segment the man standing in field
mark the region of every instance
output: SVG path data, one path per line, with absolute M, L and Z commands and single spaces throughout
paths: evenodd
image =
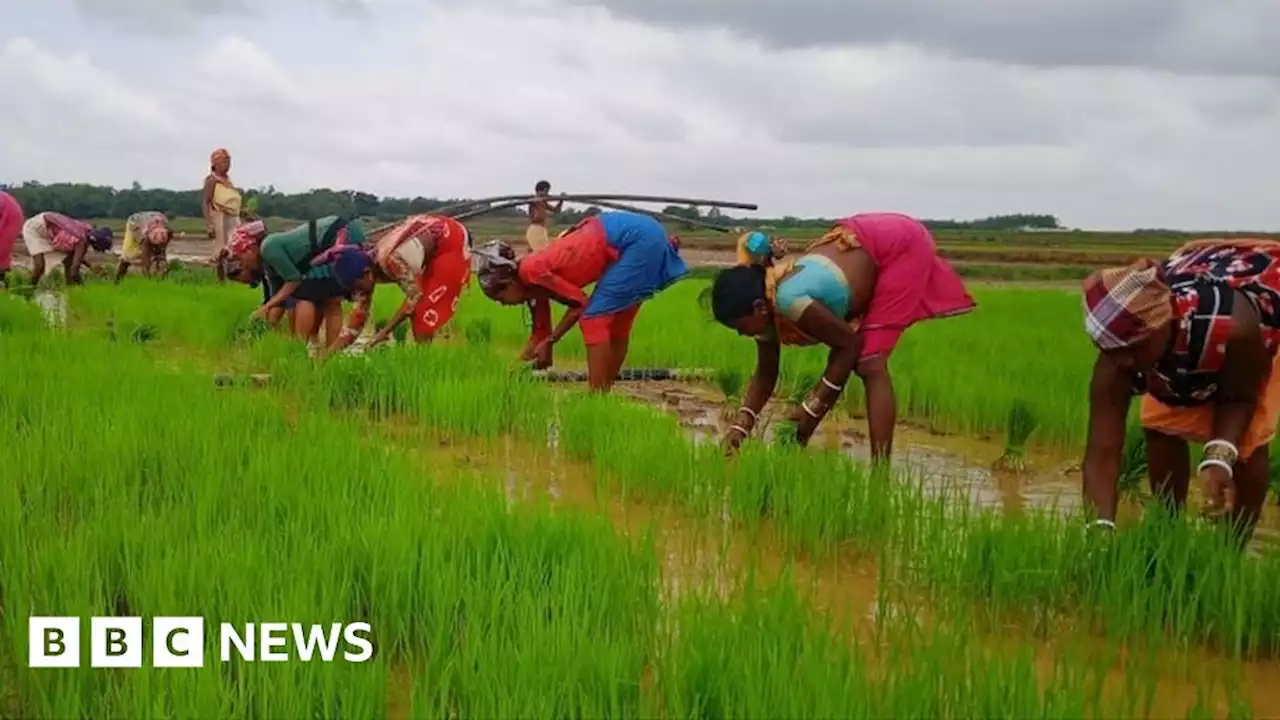
M 535 252 L 544 248 L 549 244 L 548 219 L 550 214 L 560 212 L 564 201 L 558 202 L 553 209 L 548 200 L 540 199 L 529 204 L 529 225 L 526 231 L 526 241 L 529 253 Z M 543 180 L 536 183 L 535 192 L 540 198 L 544 198 L 550 193 L 551 187 L 549 181 Z

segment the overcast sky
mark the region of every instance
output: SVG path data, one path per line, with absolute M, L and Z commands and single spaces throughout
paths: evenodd
M 868 211 L 898 211 L 929 218 L 968 218 L 1011 212 L 1052 212 L 1072 227 L 1101 228 L 1280 229 L 1280 0 L 0 0 L 0 182 L 67 181 L 191 188 L 200 185 L 212 149 L 228 147 L 237 185 L 296 191 L 316 187 L 357 188 L 382 195 L 456 197 L 525 191 L 543 177 L 563 191 L 683 194 L 759 203 L 761 214 L 837 216 Z

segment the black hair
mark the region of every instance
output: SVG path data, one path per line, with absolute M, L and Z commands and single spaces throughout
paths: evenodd
M 765 277 L 765 267 L 753 264 L 732 267 L 719 273 L 714 280 L 711 291 L 711 301 L 712 313 L 717 321 L 727 326 L 754 313 L 754 303 L 758 300 L 764 300 L 766 296 Z
M 536 183 L 535 188 L 535 192 L 548 191 L 550 190 L 551 186 L 550 182 L 545 180 L 541 180 Z

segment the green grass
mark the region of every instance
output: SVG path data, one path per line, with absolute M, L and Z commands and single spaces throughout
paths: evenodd
M 0 685 L 10 693 L 0 714 L 19 716 L 383 717 L 388 714 L 477 717 L 1102 716 L 1149 714 L 1162 695 L 1159 663 L 1131 659 L 1124 692 L 1100 690 L 1111 661 L 1089 654 L 1099 638 L 1113 656 L 1121 643 L 1153 653 L 1201 643 L 1242 659 L 1280 650 L 1280 559 L 1234 554 L 1216 533 L 1153 513 L 1106 543 L 1087 537 L 1075 520 L 1046 513 L 1010 518 L 951 496 L 925 494 L 910 476 L 888 477 L 835 453 L 747 444 L 737 462 L 690 441 L 673 417 L 617 398 L 558 393 L 511 362 L 510 343 L 524 340 L 518 314 L 465 307 L 458 318 L 478 329 L 450 344 L 410 346 L 315 364 L 282 337 L 236 334 L 258 297 L 246 289 L 137 282 L 70 289 L 70 332 L 47 332 L 35 307 L 15 297 L 0 297 L 0 369 L 22 379 L 0 396 L 0 425 L 16 429 L 5 464 L 13 481 L 0 485 Z M 591 464 L 601 493 L 675 503 L 696 518 L 729 515 L 747 532 L 775 530 L 795 557 L 864 557 L 878 567 L 877 619 L 870 630 L 849 627 L 867 608 L 815 609 L 803 598 L 803 583 L 750 584 L 731 600 L 693 595 L 664 605 L 660 598 L 661 561 L 651 539 L 625 540 L 601 517 L 534 504 L 509 507 L 486 474 L 440 482 L 378 428 L 383 420 L 409 420 L 447 438 L 522 438 L 542 445 L 554 425 L 560 457 Z M 32 671 L 24 668 L 27 614 L 106 614 L 124 609 L 143 616 L 191 613 L 221 620 L 371 621 L 378 653 L 369 664 L 226 666 L 195 672 Z M 901 395 L 923 398 L 931 380 L 946 403 L 930 408 L 939 421 L 1005 426 L 1018 393 L 980 372 L 984 363 L 1044 369 L 1048 343 L 1017 294 L 979 297 L 1007 317 L 1019 342 L 1045 342 L 1038 352 L 1001 357 L 958 329 L 917 344 L 893 365 Z M 699 351 L 711 367 L 740 368 L 743 341 L 693 318 L 654 311 L 666 295 L 639 317 L 636 364 L 668 364 Z M 272 372 L 271 390 L 216 389 L 208 368 Z M 944 392 L 946 372 L 971 379 L 1010 402 L 970 405 L 978 395 Z M 991 642 L 988 632 L 1012 624 L 1026 628 L 1014 653 Z M 1214 717 L 1208 698 L 1228 689 L 1207 685 L 1201 702 L 1174 713 Z M 1066 407 L 1032 403 L 1040 435 Z M 806 365 L 787 358 L 792 381 L 821 367 L 818 353 Z M 1054 637 L 1054 657 L 1046 674 L 1035 647 Z M 1033 295 L 1032 308 L 1066 314 L 1049 295 Z M 379 313 L 391 314 L 397 297 L 380 292 Z M 146 327 L 154 337 L 139 345 L 133 331 Z

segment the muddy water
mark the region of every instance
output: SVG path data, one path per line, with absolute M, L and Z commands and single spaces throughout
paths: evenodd
M 903 424 L 895 429 L 893 465 L 932 494 L 960 492 L 976 505 L 1000 508 L 1011 517 L 1034 509 L 1074 515 L 1081 507 L 1081 482 L 1078 458 L 1032 446 L 1027 449 L 1025 472 L 1019 473 L 993 469 L 1004 451 L 1003 444 L 981 439 L 944 435 Z M 725 404 L 719 393 L 699 386 L 674 382 L 619 383 L 619 392 L 674 415 L 695 442 L 717 442 L 729 424 L 720 416 Z M 870 443 L 865 431 L 865 419 L 841 417 L 835 411 L 823 421 L 811 442 L 813 446 L 842 451 L 853 457 L 866 460 L 870 457 Z M 1266 506 L 1252 544 L 1255 551 L 1280 548 L 1280 512 L 1273 501 Z M 774 400 L 761 415 L 761 433 L 766 440 L 772 437 L 771 421 L 784 420 L 790 411 L 785 402 Z M 1142 496 L 1127 498 L 1121 513 L 1134 518 L 1141 512 Z
M 754 573 L 758 582 L 775 583 L 789 567 L 799 590 L 822 612 L 837 618 L 865 644 L 872 636 L 880 607 L 895 615 L 907 613 L 930 623 L 927 604 L 892 582 L 882 601 L 876 561 L 840 550 L 822 561 L 795 555 L 767 524 L 758 534 L 736 527 L 725 512 L 720 517 L 696 518 L 673 506 L 632 497 L 625 500 L 598 484 L 596 470 L 587 464 L 566 461 L 553 449 L 508 439 L 494 445 L 476 441 L 447 439 L 411 423 L 397 422 L 376 426 L 398 448 L 410 453 L 445 481 L 495 476 L 510 504 L 548 502 L 552 507 L 603 515 L 623 534 L 636 539 L 650 533 L 661 562 L 661 597 L 668 604 L 692 593 L 729 600 L 743 589 L 748 574 Z M 1030 632 L 1013 627 L 982 631 L 983 642 L 993 649 L 1034 650 L 1038 669 L 1045 682 L 1052 677 L 1064 646 L 1084 655 L 1090 666 L 1109 667 L 1105 685 L 1107 693 L 1125 693 L 1126 670 L 1161 679 L 1151 712 L 1158 717 L 1182 716 L 1206 690 L 1206 677 L 1221 682 L 1234 679 L 1258 717 L 1280 717 L 1280 662 L 1236 663 L 1208 652 L 1156 653 L 1132 649 L 1114 658 L 1106 643 L 1074 635 L 1065 642 L 1035 639 Z M 394 689 L 392 705 L 402 708 L 410 684 L 407 670 Z M 1224 700 L 1218 700 L 1214 715 L 1225 716 L 1229 708 Z
M 409 452 L 444 479 L 472 477 L 477 470 L 486 477 L 501 477 L 501 489 L 510 504 L 548 502 L 551 506 L 604 515 L 624 534 L 637 539 L 649 532 L 662 562 L 662 598 L 670 603 L 690 594 L 730 599 L 740 590 L 749 570 L 754 572 L 758 581 L 772 582 L 789 568 L 799 584 L 811 589 L 815 603 L 823 610 L 857 616 L 869 621 L 874 618 L 877 593 L 875 562 L 847 554 L 820 561 L 801 558 L 795 560 L 778 533 L 766 523 L 756 532 L 748 533 L 735 527 L 726 508 L 715 518 L 694 517 L 674 505 L 629 496 L 625 501 L 597 483 L 597 471 L 589 465 L 564 460 L 552 449 L 539 448 L 505 437 L 499 447 L 474 440 L 447 440 L 407 423 L 383 424 L 402 447 L 408 440 Z

